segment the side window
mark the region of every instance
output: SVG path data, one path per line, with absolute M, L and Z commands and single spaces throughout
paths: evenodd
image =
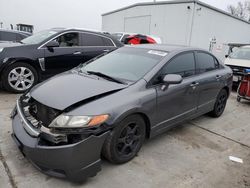
M 111 39 L 103 37 L 102 39 L 103 39 L 105 46 L 114 46 L 113 41 L 112 43 Z
M 197 52 L 197 57 L 198 69 L 200 73 L 207 72 L 213 70 L 217 68 L 214 57 L 206 53 L 201 52 Z
M 195 74 L 195 63 L 194 54 L 191 52 L 187 53 L 185 53 L 177 56 L 173 59 L 167 64 L 164 66 L 161 72 L 161 75 L 172 74 L 178 74 L 182 76 L 183 77 L 187 77 L 191 76 Z
M 71 32 L 73 33 L 67 33 L 62 35 L 55 39 L 59 44 L 59 47 L 68 47 L 79 46 L 79 33 L 75 32 Z
M 16 33 L 6 32 L 2 32 L 1 35 L 1 40 L 6 41 L 16 41 Z
M 82 42 L 83 46 L 107 46 L 104 43 L 103 37 L 96 35 L 88 33 L 83 33 L 82 37 L 83 35 Z

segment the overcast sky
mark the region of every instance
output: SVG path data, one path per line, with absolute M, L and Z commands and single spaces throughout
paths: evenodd
M 149 0 L 88 0 L 90 1 L 82 0 L 0 0 L 0 22 L 3 22 L 3 28 L 10 28 L 10 24 L 16 25 L 18 23 L 24 23 L 31 24 L 35 25 L 35 29 L 36 31 L 52 27 L 79 27 L 97 29 L 101 29 L 101 14 L 126 6 L 134 4 L 140 2 L 153 2 Z M 200 0 L 206 3 L 221 9 L 226 10 L 229 4 L 236 4 L 239 0 Z

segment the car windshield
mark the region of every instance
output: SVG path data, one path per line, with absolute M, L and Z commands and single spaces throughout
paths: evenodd
M 144 76 L 148 72 L 159 62 L 167 55 L 167 52 L 155 50 L 144 49 L 124 47 L 119 49 L 104 56 L 99 58 L 92 62 L 87 64 L 83 64 L 80 68 L 81 72 L 86 72 L 84 73 L 92 72 L 101 73 L 113 78 L 126 81 L 130 81 L 134 82 L 138 80 Z
M 239 48 L 237 49 L 229 55 L 230 58 L 235 59 L 250 60 L 250 48 Z
M 121 38 L 123 34 L 121 33 L 113 33 L 110 35 L 114 36 L 115 39 L 120 40 L 121 40 Z
M 38 44 L 45 40 L 47 38 L 57 33 L 57 31 L 53 30 L 43 30 L 45 31 L 41 31 L 37 33 L 36 33 L 33 35 L 22 40 L 21 39 L 21 43 L 28 44 Z

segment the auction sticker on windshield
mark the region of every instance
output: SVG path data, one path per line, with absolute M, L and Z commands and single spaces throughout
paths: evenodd
M 158 55 L 163 57 L 167 55 L 167 52 L 158 51 L 154 50 L 151 50 L 147 52 L 150 54 Z

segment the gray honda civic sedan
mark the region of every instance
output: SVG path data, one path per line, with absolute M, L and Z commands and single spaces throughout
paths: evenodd
M 177 125 L 184 121 L 192 119 L 207 113 L 214 117 L 219 117 L 224 111 L 228 97 L 231 91 L 232 81 L 232 70 L 225 66 L 214 56 L 208 52 L 201 49 L 180 46 L 160 45 L 141 45 L 121 48 L 108 54 L 98 57 L 71 70 L 56 76 L 36 86 L 30 91 L 21 96 L 17 101 L 16 106 L 11 115 L 13 124 L 13 132 L 12 136 L 22 153 L 39 169 L 44 173 L 59 177 L 65 177 L 72 181 L 81 181 L 96 174 L 101 168 L 101 156 L 114 163 L 124 163 L 134 158 L 139 151 L 145 139 L 151 138 Z

